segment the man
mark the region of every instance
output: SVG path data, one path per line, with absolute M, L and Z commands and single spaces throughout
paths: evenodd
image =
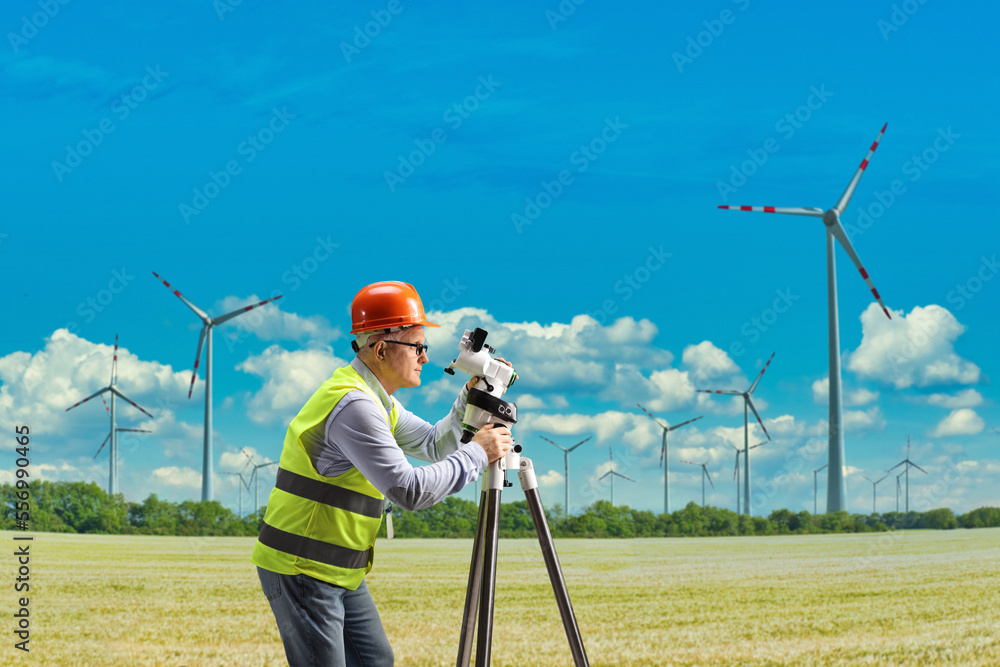
M 423 327 L 439 327 L 426 320 L 420 296 L 409 283 L 379 282 L 361 289 L 352 302 L 353 346 L 357 355 L 348 366 L 339 369 L 315 392 L 288 427 L 278 467 L 276 486 L 270 495 L 263 524 L 251 557 L 276 619 L 289 665 L 392 665 L 393 654 L 364 578 L 373 564 L 375 539 L 383 516 L 384 498 L 407 511 L 425 508 L 458 491 L 477 478 L 479 471 L 508 452 L 513 442 L 506 427 L 480 429 L 469 444 L 460 445 L 461 423 L 469 390 L 479 379 L 474 377 L 465 386 L 446 417 L 433 425 L 408 412 L 392 396 L 398 389 L 420 386 L 422 366 L 428 362 Z M 414 469 L 404 454 L 436 463 Z

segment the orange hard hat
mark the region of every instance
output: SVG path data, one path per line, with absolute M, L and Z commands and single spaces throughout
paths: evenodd
M 407 283 L 396 281 L 384 281 L 371 284 L 361 289 L 353 299 L 351 310 L 352 314 L 352 334 L 381 329 L 419 325 L 434 327 L 441 326 L 427 321 L 421 299 L 413 286 Z

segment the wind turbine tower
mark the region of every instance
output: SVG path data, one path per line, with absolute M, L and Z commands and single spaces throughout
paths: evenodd
M 214 499 L 213 480 L 212 422 L 212 374 L 213 328 L 249 311 L 281 298 L 281 295 L 241 308 L 220 316 L 212 318 L 186 298 L 157 273 L 152 273 L 203 321 L 203 327 L 200 333 L 192 377 L 189 389 L 189 400 L 191 397 L 200 362 L 203 344 L 206 350 L 205 389 L 205 408 L 203 462 L 202 501 Z
M 730 390 L 696 390 L 701 393 L 707 393 L 742 396 L 744 400 L 744 498 L 743 514 L 751 515 L 750 470 L 748 424 L 748 409 L 753 412 L 767 439 L 771 439 L 751 399 L 751 395 L 755 390 L 776 353 L 772 353 L 757 377 L 746 391 Z
M 887 123 L 881 130 L 844 191 L 833 208 L 825 211 L 818 208 L 802 207 L 748 206 L 717 206 L 720 209 L 785 214 L 821 218 L 826 230 L 827 282 L 828 291 L 829 425 L 827 513 L 845 509 L 846 487 L 844 472 L 846 465 L 842 427 L 842 398 L 835 258 L 835 240 L 844 249 L 860 273 L 869 289 L 887 317 L 891 316 L 852 245 L 840 220 L 886 129 Z
M 702 418 L 702 416 L 697 417 L 675 425 L 671 426 L 667 422 L 656 417 L 642 406 L 639 404 L 636 405 L 662 429 L 662 440 L 660 466 L 664 468 L 664 513 L 670 514 L 669 475 L 668 435 L 671 431 L 698 420 Z
M 618 473 L 615 469 L 615 465 L 613 459 L 613 453 L 609 447 L 609 458 L 612 466 L 610 470 L 600 477 L 598 481 L 600 481 L 607 477 L 610 477 L 611 495 L 611 505 L 614 506 L 614 479 L 616 476 L 635 483 L 637 481 L 625 475 Z
M 542 439 L 559 448 L 564 452 L 565 491 L 565 501 L 564 512 L 566 516 L 570 515 L 569 481 L 568 462 L 568 454 L 592 438 L 591 436 L 568 448 L 562 446 L 547 438 L 542 435 Z
M 116 396 L 121 398 L 152 419 L 152 415 L 129 398 L 117 387 L 117 359 L 118 337 L 116 334 L 111 375 L 109 385 L 101 389 L 66 409 L 68 411 L 106 392 L 110 392 L 110 407 L 108 411 L 110 415 L 110 428 L 109 437 L 111 442 L 110 455 L 108 492 L 111 496 L 118 494 L 118 470 L 117 466 L 118 454 L 118 441 L 117 434 L 119 430 L 116 425 Z

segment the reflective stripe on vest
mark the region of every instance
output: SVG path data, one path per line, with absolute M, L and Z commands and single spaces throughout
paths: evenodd
M 358 587 L 373 563 L 375 539 L 382 521 L 384 496 L 354 467 L 336 477 L 324 477 L 316 471 L 300 439 L 304 432 L 325 421 L 332 410 L 348 392 L 358 390 L 364 392 L 377 404 L 391 430 L 395 428 L 399 406 L 393 398 L 391 412 L 387 413 L 375 393 L 351 366 L 336 371 L 313 395 L 288 427 L 278 469 L 276 484 L 269 497 L 265 517 L 250 560 L 262 568 L 288 575 L 303 574 L 352 590 Z

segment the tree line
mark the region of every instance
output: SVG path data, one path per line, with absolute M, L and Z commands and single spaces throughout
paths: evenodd
M 765 516 L 738 515 L 732 510 L 690 503 L 684 508 L 668 514 L 611 505 L 609 501 L 598 501 L 577 515 L 566 516 L 559 504 L 545 511 L 552 537 L 608 538 L 767 535 L 879 532 L 892 530 L 1000 527 L 1000 507 L 982 507 L 957 516 L 947 507 L 932 510 L 863 515 L 840 512 L 817 514 L 778 509 Z M 256 536 L 266 508 L 262 508 L 242 518 L 218 501 L 185 501 L 178 503 L 160 499 L 153 493 L 140 503 L 125 501 L 121 495 L 110 496 L 95 483 L 33 481 L 28 485 L 29 531 L 42 532 L 195 536 Z M 473 538 L 478 516 L 478 503 L 451 496 L 427 509 L 410 512 L 393 509 L 395 537 L 434 538 Z M 502 504 L 500 516 L 500 535 L 506 538 L 535 537 L 535 531 L 526 500 Z M 9 483 L 0 486 L 0 493 L 5 511 L 0 519 L 1 530 L 14 530 L 25 491 Z M 385 536 L 384 522 L 380 533 Z

